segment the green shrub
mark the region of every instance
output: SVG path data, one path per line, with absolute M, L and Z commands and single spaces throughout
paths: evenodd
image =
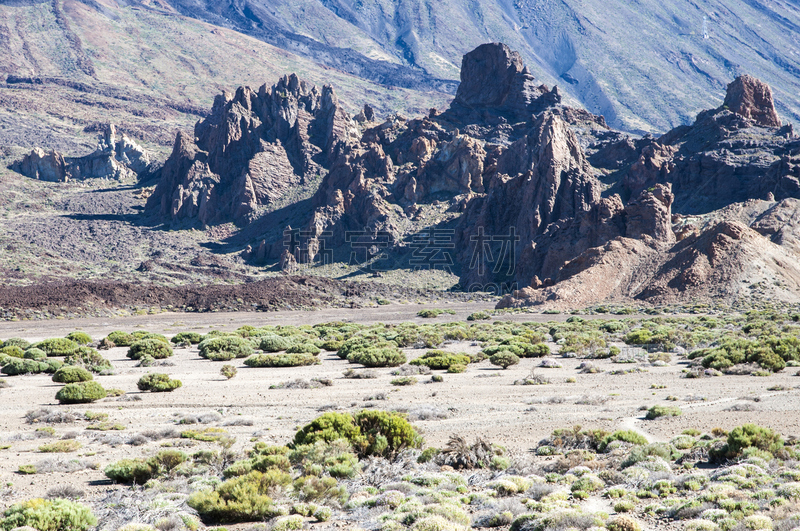
M 169 345 L 170 342 L 164 335 L 145 331 L 143 330 L 134 331 L 131 335 L 134 337 L 134 342 L 145 339 L 155 339 Z
M 678 416 L 682 415 L 682 411 L 678 407 L 672 406 L 664 406 L 656 405 L 649 408 L 645 418 L 649 420 L 653 420 L 657 418 L 664 417 Z
M 319 440 L 329 442 L 339 439 L 346 439 L 361 456 L 378 456 L 393 455 L 405 448 L 418 448 L 422 443 L 422 439 L 410 423 L 401 414 L 370 410 L 364 410 L 353 416 L 348 413 L 325 413 L 298 431 L 294 440 L 294 445 L 312 444 Z
M 63 404 L 67 404 L 88 403 L 105 398 L 107 394 L 104 388 L 98 383 L 94 381 L 89 381 L 85 382 L 67 384 L 56 393 L 56 399 Z
M 68 439 L 66 440 L 60 440 L 55 442 L 42 445 L 38 448 L 38 452 L 49 453 L 68 453 L 76 451 L 82 447 L 82 445 L 79 441 L 72 439 Z
M 651 330 L 644 328 L 639 328 L 641 329 L 634 330 L 630 332 L 625 336 L 624 341 L 627 344 L 635 344 L 640 345 L 645 344 L 649 344 L 653 343 L 653 334 Z
M 24 351 L 21 347 L 12 345 L 0 348 L 0 354 L 4 354 L 7 356 L 18 358 L 24 358 Z
M 34 348 L 38 348 L 46 353 L 48 357 L 67 356 L 71 354 L 79 347 L 78 343 L 66 338 L 50 338 L 39 342 L 33 345 Z
M 774 455 L 778 453 L 783 449 L 784 443 L 779 434 L 770 429 L 752 424 L 748 424 L 734 428 L 728 433 L 727 442 L 728 454 L 731 458 L 740 455 L 745 449 L 753 447 L 768 452 Z
M 220 374 L 229 380 L 236 376 L 238 372 L 236 367 L 232 365 L 227 364 L 222 366 L 220 370 Z
M 4 513 L 4 517 L 0 522 L 0 529 L 7 531 L 20 527 L 29 526 L 41 531 L 85 531 L 97 525 L 97 520 L 89 508 L 82 504 L 62 499 L 49 500 L 39 499 L 33 499 L 12 505 Z
M 23 357 L 25 359 L 30 359 L 40 361 L 47 361 L 47 354 L 40 349 L 36 348 L 30 348 L 24 352 Z
M 171 379 L 167 374 L 159 373 L 148 373 L 140 378 L 137 384 L 138 389 L 142 391 L 161 392 L 170 392 L 182 386 L 182 381 L 175 379 Z
M 2 368 L 1 372 L 10 376 L 26 374 L 49 373 L 54 373 L 64 364 L 59 360 L 53 360 L 41 361 L 30 359 L 8 358 Z
M 137 339 L 131 334 L 121 331 L 114 331 L 107 336 L 106 339 L 111 342 L 118 347 L 124 347 L 131 346 Z
M 447 370 L 453 365 L 467 365 L 471 362 L 471 358 L 467 355 L 463 354 L 456 354 L 450 353 L 440 350 L 431 350 L 421 357 L 411 361 L 410 365 L 423 365 L 428 367 L 433 370 Z
M 0 346 L 3 348 L 11 346 L 16 346 L 24 350 L 30 349 L 31 343 L 25 339 L 19 338 L 9 338 L 1 343 Z
M 278 352 L 287 350 L 294 342 L 291 338 L 275 335 L 265 335 L 260 338 L 259 347 L 263 352 Z
M 148 356 L 155 359 L 162 359 L 167 358 L 173 355 L 173 349 L 166 343 L 154 338 L 148 338 L 135 341 L 130 347 L 127 354 L 128 358 L 138 360 L 145 356 Z
M 481 311 L 477 312 L 475 312 L 469 315 L 467 318 L 468 321 L 484 320 L 488 320 L 491 319 L 491 315 L 487 312 Z
M 317 355 L 321 353 L 321 349 L 312 343 L 308 342 L 304 342 L 302 343 L 297 343 L 289 347 L 285 352 L 292 354 L 308 354 Z
M 254 355 L 245 360 L 244 364 L 249 367 L 293 367 L 314 365 L 321 363 L 318 357 L 310 354 L 263 354 L 259 355 Z
M 83 346 L 78 348 L 69 356 L 64 361 L 66 365 L 80 366 L 94 373 L 107 373 L 113 370 L 111 362 L 100 354 L 96 349 Z
M 67 335 L 66 339 L 73 341 L 79 345 L 87 345 L 93 342 L 91 336 L 84 332 L 80 331 L 74 331 Z
M 187 499 L 187 504 L 198 512 L 202 520 L 207 523 L 231 523 L 263 520 L 280 514 L 280 510 L 273 505 L 272 498 L 267 494 L 277 486 L 262 472 L 254 471 L 246 475 L 230 479 L 222 483 L 214 491 L 202 490 L 194 493 Z
M 634 431 L 626 430 L 620 430 L 614 432 L 611 434 L 604 437 L 598 444 L 598 450 L 603 453 L 608 445 L 609 444 L 614 441 L 621 441 L 630 443 L 636 445 L 646 445 L 648 442 L 644 436 Z
M 80 367 L 65 365 L 57 370 L 52 377 L 53 382 L 69 384 L 72 383 L 89 381 L 93 379 L 92 373 Z
M 228 361 L 237 358 L 245 358 L 253 354 L 253 350 L 249 343 L 246 339 L 236 336 L 222 336 L 203 340 L 199 345 L 199 355 L 212 361 Z
M 123 459 L 107 466 L 104 471 L 105 475 L 111 480 L 119 483 L 134 484 L 142 485 L 154 477 L 158 474 L 157 470 L 149 460 L 139 459 Z
M 201 334 L 194 332 L 180 332 L 171 338 L 170 342 L 176 345 L 181 345 L 187 343 L 194 344 L 198 344 L 201 342 L 202 338 Z
M 395 367 L 406 363 L 407 359 L 404 353 L 398 347 L 376 347 L 357 350 L 347 357 L 349 362 L 362 364 L 366 367 Z
M 507 369 L 510 366 L 518 364 L 520 360 L 518 356 L 507 350 L 501 350 L 490 357 L 489 360 L 491 364 L 502 367 L 503 369 Z
M 391 385 L 398 386 L 406 386 L 413 385 L 417 383 L 417 379 L 412 376 L 405 376 L 407 377 L 402 377 L 394 379 L 390 381 Z

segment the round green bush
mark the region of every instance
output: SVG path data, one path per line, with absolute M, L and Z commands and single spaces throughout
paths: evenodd
M 73 383 L 65 385 L 56 395 L 56 399 L 63 404 L 69 404 L 88 403 L 105 398 L 107 394 L 104 388 L 98 383 L 94 381 L 86 381 L 88 382 Z
M 784 442 L 779 434 L 768 428 L 752 424 L 747 424 L 735 428 L 729 432 L 727 439 L 728 453 L 729 456 L 739 456 L 746 448 L 754 447 L 764 451 L 769 452 L 774 455 L 783 449 Z
M 501 350 L 490 357 L 489 360 L 491 364 L 502 367 L 503 369 L 507 369 L 510 366 L 518 364 L 520 360 L 518 356 L 511 352 L 506 350 Z
M 114 331 L 107 336 L 106 339 L 111 342 L 118 347 L 123 347 L 130 346 L 137 340 L 132 334 L 121 331 Z
M 24 353 L 23 357 L 26 359 L 30 359 L 35 360 L 42 361 L 47 359 L 47 354 L 40 349 L 36 348 L 28 348 Z
M 192 494 L 187 500 L 187 504 L 197 511 L 203 521 L 207 523 L 230 523 L 260 521 L 277 516 L 281 514 L 280 508 L 275 507 L 268 493 L 281 485 L 275 483 L 285 481 L 286 473 L 273 470 L 265 472 L 253 471 L 245 475 L 229 479 L 221 484 L 213 491 L 205 490 L 200 490 Z M 292 476 L 288 476 L 289 484 Z M 276 480 L 277 475 L 282 476 Z
M 141 377 L 137 383 L 138 389 L 142 391 L 161 392 L 170 392 L 182 386 L 182 381 L 175 379 L 171 379 L 167 374 L 159 373 L 150 373 Z
M 59 360 L 48 360 L 42 361 L 38 360 L 14 358 L 9 358 L 2 368 L 2 373 L 12 376 L 15 375 L 44 373 L 54 373 L 64 364 Z
M 88 370 L 95 373 L 107 373 L 113 370 L 111 362 L 100 354 L 97 350 L 85 346 L 81 346 L 72 354 L 65 359 L 65 364 L 83 367 Z
M 132 335 L 135 341 L 146 339 L 155 339 L 160 341 L 168 345 L 171 343 L 164 335 L 150 332 L 142 330 L 133 331 Z
M 124 459 L 108 465 L 104 470 L 104 474 L 110 479 L 115 482 L 121 483 L 142 485 L 158 474 L 158 470 L 150 460 L 138 459 Z
M 462 354 L 455 354 L 440 350 L 431 350 L 421 357 L 411 361 L 410 365 L 423 365 L 428 367 L 433 370 L 448 370 L 452 365 L 467 366 L 472 360 L 468 355 Z
M 286 350 L 293 345 L 294 341 L 290 338 L 276 335 L 266 335 L 260 337 L 259 348 L 265 352 L 278 352 Z
M 31 345 L 30 341 L 20 338 L 10 338 L 0 343 L 0 347 L 17 346 L 24 350 L 28 349 Z
M 294 439 L 294 445 L 312 444 L 318 441 L 330 442 L 339 439 L 346 439 L 362 457 L 371 456 L 384 456 L 393 455 L 405 448 L 420 448 L 424 440 L 402 414 L 372 410 L 364 410 L 353 416 L 348 413 L 329 412 L 322 415 L 297 432 Z
M 194 332 L 181 332 L 173 336 L 170 341 L 174 344 L 178 345 L 186 343 L 195 344 L 199 344 L 202 339 L 202 335 L 198 333 Z
M 80 331 L 74 331 L 67 335 L 66 338 L 80 345 L 86 345 L 91 344 L 92 340 L 91 336 L 84 332 Z
M 49 500 L 39 499 L 32 499 L 10 506 L 4 513 L 4 518 L 0 519 L 0 529 L 7 531 L 20 527 L 30 526 L 39 531 L 85 531 L 97 525 L 97 520 L 89 508 L 82 504 L 62 499 Z
M 33 345 L 34 348 L 38 348 L 46 353 L 48 357 L 63 356 L 67 356 L 73 353 L 79 346 L 76 342 L 65 338 L 49 338 L 51 339 L 46 339 Z
M 203 340 L 199 345 L 199 355 L 212 361 L 228 361 L 237 358 L 245 358 L 253 354 L 253 350 L 248 340 L 237 336 L 222 336 Z
M 664 417 L 678 416 L 682 415 L 682 411 L 678 407 L 670 406 L 666 406 L 656 405 L 649 408 L 645 418 L 649 420 L 653 420 L 657 418 Z
M 149 356 L 155 359 L 163 359 L 173 355 L 173 349 L 166 343 L 154 338 L 148 338 L 139 340 L 133 343 L 128 350 L 127 357 L 129 358 L 138 360 L 145 356 Z
M 232 365 L 227 364 L 222 366 L 220 370 L 220 374 L 229 380 L 236 376 L 238 371 L 236 367 Z
M 4 347 L 0 348 L 0 354 L 5 354 L 5 355 L 17 358 L 24 358 L 24 350 L 18 346 L 11 345 Z
M 302 343 L 297 343 L 289 347 L 286 351 L 289 354 L 307 354 L 316 355 L 320 354 L 321 350 L 315 344 L 308 342 L 304 342 Z
M 81 367 L 67 365 L 60 368 L 53 374 L 52 379 L 54 382 L 68 384 L 93 380 L 93 376 L 91 372 Z
M 314 365 L 320 363 L 319 357 L 310 354 L 263 354 L 249 357 L 244 363 L 246 366 L 255 368 L 264 367 L 293 367 Z
M 350 354 L 347 358 L 349 362 L 362 364 L 366 367 L 395 367 L 406 363 L 407 359 L 404 353 L 398 347 L 380 347 L 378 348 L 372 348 L 360 349 Z

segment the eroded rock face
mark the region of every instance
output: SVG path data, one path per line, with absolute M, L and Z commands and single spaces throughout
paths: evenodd
M 109 125 L 100 140 L 96 151 L 83 157 L 66 157 L 62 154 L 54 151 L 47 152 L 37 147 L 28 155 L 13 165 L 11 169 L 31 178 L 54 182 L 66 182 L 70 180 L 98 179 L 102 178 L 130 182 L 155 170 L 152 155 L 141 146 L 123 134 L 119 139 L 114 125 Z
M 782 125 L 775 108 L 771 88 L 765 83 L 749 75 L 737 77 L 728 87 L 724 105 L 733 112 L 754 121 L 760 126 L 778 128 Z
M 332 87 L 326 86 L 320 91 L 291 74 L 270 88 L 264 85 L 256 92 L 246 87 L 239 88 L 235 94 L 225 93 L 217 97 L 210 116 L 195 127 L 195 140 L 181 138 L 165 166 L 164 176 L 148 202 L 147 209 L 173 221 L 186 220 L 206 224 L 229 221 L 241 223 L 260 206 L 275 202 L 291 189 L 302 185 L 331 166 L 338 155 L 338 146 L 356 140 L 358 133 L 355 124 L 340 106 Z

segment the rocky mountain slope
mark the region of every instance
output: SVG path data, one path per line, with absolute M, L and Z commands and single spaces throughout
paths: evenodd
M 312 84 L 334 83 L 348 102 L 355 104 L 368 96 L 377 112 L 384 116 L 392 112 L 421 112 L 429 107 L 444 104 L 449 94 L 381 86 L 363 78 L 334 69 L 240 33 L 183 16 L 164 2 L 135 2 L 59 0 L 0 0 L 0 162 L 6 162 L 4 151 L 13 151 L 14 157 L 35 147 L 58 150 L 66 156 L 84 156 L 96 149 L 96 135 L 113 122 L 121 131 L 163 157 L 173 145 L 176 130 L 191 131 L 194 123 L 208 112 L 215 94 L 227 88 L 245 85 L 257 87 L 288 72 L 296 72 Z M 1 173 L 7 164 L 0 164 Z
M 749 73 L 769 83 L 777 93 L 780 113 L 794 120 L 800 115 L 798 46 L 795 35 L 800 27 L 800 7 L 791 1 L 755 2 L 748 0 L 718 1 L 648 0 L 632 3 L 622 0 L 566 0 L 555 2 L 536 0 L 396 0 L 389 2 L 364 2 L 357 0 L 237 0 L 214 1 L 166 0 L 162 1 L 183 14 L 237 30 L 318 62 L 378 82 L 405 86 L 416 68 L 416 84 L 427 87 L 441 87 L 437 79 L 458 79 L 461 56 L 483 42 L 500 41 L 519 51 L 525 60 L 550 86 L 557 83 L 564 94 L 591 112 L 605 116 L 610 125 L 628 130 L 663 132 L 675 126 L 692 122 L 698 111 L 714 106 L 724 95 L 728 80 Z
M 283 78 L 274 86 L 219 97 L 210 116 L 197 124 L 194 143 L 180 135 L 145 211 L 172 226 L 232 222 L 241 228 L 226 240 L 230 250 L 242 249 L 241 257 L 253 263 L 316 264 L 351 258 L 361 248 L 365 265 L 372 267 L 383 258 L 415 268 L 447 268 L 459 275 L 461 288 L 499 291 L 519 288 L 502 305 L 551 304 L 575 307 L 612 299 L 668 303 L 700 299 L 737 300 L 753 292 L 788 301 L 800 300 L 800 288 L 794 208 L 800 195 L 797 166 L 800 143 L 791 126 L 781 124 L 769 85 L 745 75 L 729 84 L 724 102 L 718 108 L 700 113 L 692 126 L 681 126 L 660 137 L 635 138 L 610 129 L 602 117 L 563 104 L 559 90 L 540 83 L 524 65 L 521 56 L 503 44 L 485 44 L 465 55 L 462 62 L 462 82 L 449 109 L 411 120 L 396 116 L 379 124 L 368 106 L 354 118 L 341 108 L 333 88 L 311 89 L 295 77 Z M 263 210 L 317 173 L 324 175 L 309 200 L 282 203 L 282 207 Z

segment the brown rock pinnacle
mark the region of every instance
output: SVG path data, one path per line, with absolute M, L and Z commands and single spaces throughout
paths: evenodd
M 750 119 L 763 126 L 780 128 L 782 124 L 775 109 L 771 89 L 767 84 L 749 75 L 737 77 L 728 87 L 724 104 L 733 112 Z

